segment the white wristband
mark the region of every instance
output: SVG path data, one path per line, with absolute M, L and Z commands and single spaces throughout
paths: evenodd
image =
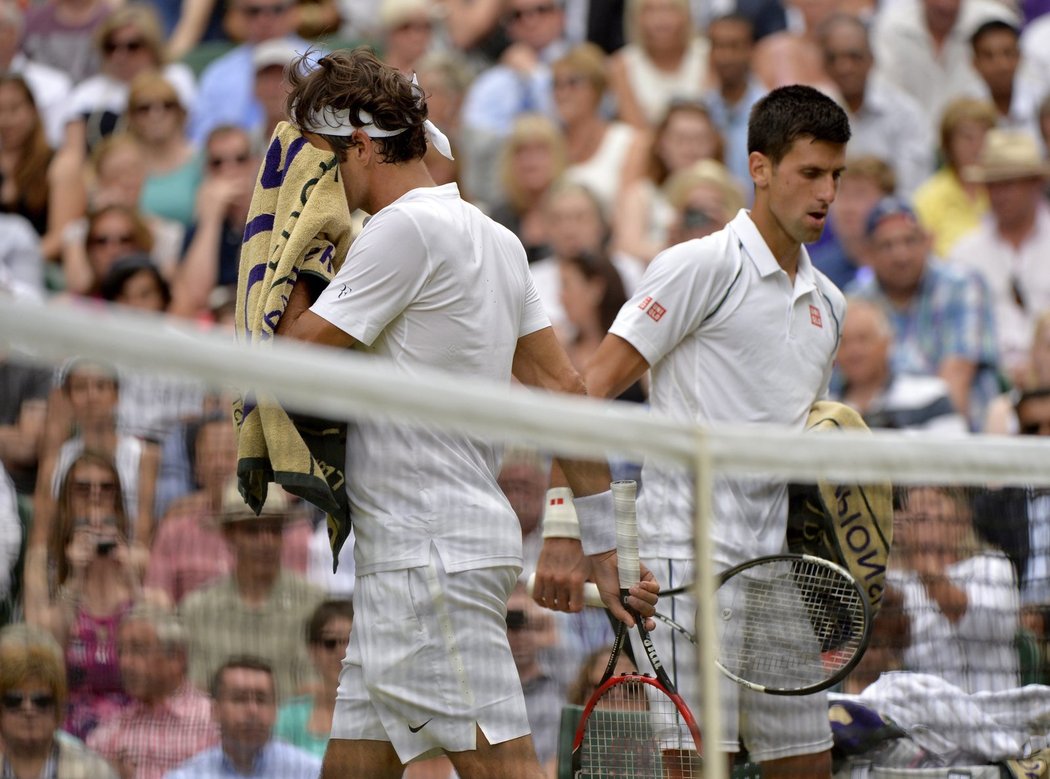
M 542 538 L 552 537 L 580 539 L 580 528 L 573 500 L 573 494 L 570 488 L 566 487 L 550 488 L 546 494 L 546 504 L 542 524 Z
M 581 531 L 581 538 L 584 554 L 591 555 L 616 549 L 616 530 L 615 526 L 612 491 L 607 491 L 592 495 L 574 498 Z

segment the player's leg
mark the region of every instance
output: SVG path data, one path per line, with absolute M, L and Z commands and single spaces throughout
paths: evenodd
M 435 549 L 428 566 L 359 576 L 355 597 L 355 626 L 343 667 L 333 720 L 332 737 L 353 742 L 388 742 L 403 764 L 443 752 L 453 754 L 516 741 L 530 733 L 524 701 L 506 631 L 506 603 L 520 570 L 507 565 L 447 574 Z M 491 750 L 495 758 L 507 753 L 514 763 L 538 766 L 534 751 L 522 758 L 520 744 Z M 503 776 L 502 769 L 489 775 Z
M 828 779 L 831 775 L 830 750 L 833 742 L 828 714 L 827 694 L 822 692 L 804 696 L 774 696 L 743 689 L 740 694 L 742 715 L 741 730 L 752 761 L 761 764 L 764 779 Z
M 401 779 L 404 769 L 392 745 L 385 741 L 334 739 L 329 740 L 323 761 L 321 779 L 345 779 L 350 776 L 359 779 Z
M 537 759 L 531 736 L 525 736 L 496 744 L 489 744 L 483 732 L 478 727 L 477 738 L 477 747 L 474 751 L 450 753 L 449 757 L 460 779 L 487 779 L 498 776 L 502 779 L 544 779 L 544 773 Z
M 818 779 L 831 776 L 832 766 L 831 754 L 829 750 L 814 754 L 800 755 L 761 762 L 763 779 Z

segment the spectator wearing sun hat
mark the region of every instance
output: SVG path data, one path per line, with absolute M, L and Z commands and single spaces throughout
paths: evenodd
M 281 564 L 282 536 L 285 524 L 296 516 L 286 492 L 271 484 L 263 509 L 257 517 L 244 502 L 233 479 L 226 487 L 219 517 L 223 535 L 234 557 L 233 569 L 229 575 L 187 596 L 180 605 L 180 615 L 190 637 L 190 679 L 201 689 L 206 689 L 212 676 L 229 656 L 253 653 L 272 664 L 279 701 L 299 692 L 313 679 L 312 665 L 301 638 L 306 620 L 326 595 L 299 576 L 283 569 Z
M 1044 160 L 1037 141 L 1024 131 L 992 130 L 987 135 L 977 163 L 962 170 L 962 178 L 986 185 L 991 209 L 978 228 L 960 240 L 948 258 L 961 267 L 976 271 L 987 284 L 993 301 L 1001 362 L 1009 376 L 1015 379 L 1026 363 L 1031 338 L 1037 317 L 1050 306 L 1050 211 L 1044 193 L 1050 170 L 1050 162 Z
M 416 72 L 417 65 L 430 49 L 433 37 L 435 7 L 432 0 L 382 0 L 379 7 L 379 14 L 383 44 L 383 61 L 409 76 Z
M 259 44 L 252 50 L 252 63 L 254 71 L 254 96 L 262 110 L 260 119 L 251 130 L 253 149 L 261 158 L 265 153 L 272 135 L 278 123 L 287 119 L 286 104 L 289 86 L 286 76 L 286 68 L 298 56 L 294 47 L 287 39 L 272 39 Z

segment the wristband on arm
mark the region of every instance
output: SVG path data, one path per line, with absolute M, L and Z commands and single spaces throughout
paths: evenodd
M 542 537 L 545 539 L 550 537 L 580 539 L 580 526 L 573 500 L 573 494 L 570 488 L 566 487 L 550 488 L 546 494 L 546 505 L 542 522 Z

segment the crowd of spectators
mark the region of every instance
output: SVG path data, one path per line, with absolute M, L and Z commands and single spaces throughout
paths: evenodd
M 1050 16 L 1037 0 L 707 0 L 0 0 L 0 293 L 79 309 L 86 324 L 103 306 L 124 306 L 207 327 L 230 330 L 242 235 L 261 158 L 274 127 L 285 118 L 286 66 L 343 46 L 370 45 L 392 66 L 419 79 L 433 120 L 451 137 L 456 160 L 427 156 L 436 183 L 457 182 L 465 196 L 519 236 L 556 332 L 581 371 L 653 257 L 669 246 L 717 231 L 752 200 L 746 132 L 749 109 L 769 88 L 799 81 L 827 91 L 846 108 L 854 135 L 827 231 L 809 250 L 815 264 L 851 297 L 832 394 L 858 409 L 873 427 L 969 433 L 1050 435 L 1050 154 Z M 193 770 L 315 771 L 327 737 L 341 654 L 352 622 L 353 562 L 349 549 L 333 575 L 324 524 L 318 513 L 274 490 L 262 517 L 250 517 L 232 485 L 237 460 L 228 399 L 186 382 L 75 360 L 54 373 L 0 352 L 0 624 L 17 623 L 0 636 L 0 749 L 13 777 L 36 777 L 45 761 L 62 776 L 154 777 L 194 775 Z M 942 492 L 921 493 L 902 515 L 903 539 L 944 540 L 915 519 L 952 516 L 966 528 L 949 532 L 956 550 L 935 560 L 905 553 L 896 562 L 913 644 L 899 663 L 938 666 L 933 649 L 965 614 L 922 587 L 933 574 L 974 578 L 967 560 L 993 560 L 996 586 L 1012 583 L 1021 598 L 995 634 L 1050 629 L 1050 500 L 1037 491 L 1013 488 L 984 500 Z M 547 614 L 516 592 L 507 624 L 543 760 L 554 759 L 557 715 L 581 666 L 585 675 L 611 636 L 602 616 Z M 528 569 L 535 561 L 548 462 L 538 455 L 510 453 L 501 481 L 521 520 Z M 448 776 L 441 761 L 414 766 L 416 777 Z M 964 658 L 954 657 L 956 677 L 979 687 Z M 996 528 L 987 513 L 1006 506 L 1012 521 Z M 647 387 L 640 381 L 622 399 L 644 403 Z M 1013 567 L 985 553 L 989 541 L 1002 548 Z M 271 730 L 303 753 L 273 746 Z

